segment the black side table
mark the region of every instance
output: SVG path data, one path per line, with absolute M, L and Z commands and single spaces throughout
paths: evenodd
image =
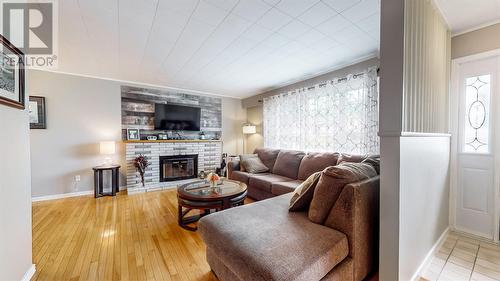
M 93 167 L 94 173 L 94 197 L 96 198 L 104 196 L 115 196 L 118 191 L 119 193 L 119 173 L 120 165 L 105 165 L 103 166 L 99 166 Z M 103 171 L 110 170 L 112 173 L 112 185 L 111 192 L 103 193 Z

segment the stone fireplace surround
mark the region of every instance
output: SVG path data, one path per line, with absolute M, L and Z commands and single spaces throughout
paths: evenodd
M 222 141 L 210 140 L 162 140 L 150 141 L 143 140 L 139 141 L 125 141 L 126 145 L 127 177 L 127 190 L 129 194 L 177 187 L 179 185 L 193 180 L 194 179 L 160 182 L 160 167 L 159 163 L 160 156 L 187 155 L 198 154 L 198 172 L 203 171 L 208 172 L 213 171 L 220 166 L 222 154 Z M 149 159 L 151 164 L 147 169 L 145 175 L 145 185 L 143 188 L 140 178 L 132 161 L 141 154 L 145 156 Z

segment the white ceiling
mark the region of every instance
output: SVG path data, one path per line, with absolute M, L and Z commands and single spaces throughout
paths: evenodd
M 376 54 L 379 47 L 380 0 L 140 0 L 59 0 L 59 71 L 189 89 L 237 97 L 244 97 L 303 79 Z
M 459 33 L 491 23 L 500 21 L 500 0 L 435 0 L 444 17 L 454 34 Z

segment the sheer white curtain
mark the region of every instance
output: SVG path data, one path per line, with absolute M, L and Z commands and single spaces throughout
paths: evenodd
M 349 75 L 344 79 L 334 79 L 326 83 L 316 85 L 309 88 L 301 89 L 265 98 L 264 103 L 264 141 L 266 147 L 286 149 L 293 149 L 307 151 L 332 151 L 361 154 L 370 153 L 379 153 L 378 122 L 378 89 L 376 68 L 370 68 L 358 75 Z

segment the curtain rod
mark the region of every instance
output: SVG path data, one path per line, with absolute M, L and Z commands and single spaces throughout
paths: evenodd
M 289 91 L 287 92 L 301 91 L 305 89 L 309 90 L 313 89 L 317 86 L 321 87 L 326 85 L 329 83 L 340 82 L 344 80 L 347 80 L 349 75 L 351 75 L 351 74 L 341 78 L 337 78 L 334 80 L 329 80 L 323 81 L 318 83 L 313 86 L 298 88 L 294 90 Z M 360 72 L 362 73 L 353 74 L 352 75 L 355 79 L 356 78 L 365 74 L 365 72 Z M 379 76 L 380 68 L 381 67 L 377 67 L 376 71 L 377 75 L 377 77 Z M 260 99 L 259 98 L 258 103 L 262 103 L 263 101 L 264 100 Z

